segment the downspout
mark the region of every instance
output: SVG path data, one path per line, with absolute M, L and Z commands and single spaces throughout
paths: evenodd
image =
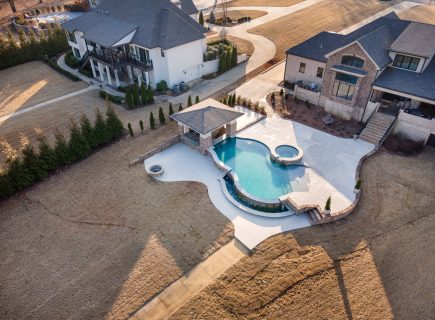
M 370 101 L 373 95 L 373 85 L 372 83 L 372 88 L 369 96 L 366 102 L 362 116 L 360 120 L 360 122 L 363 122 L 364 117 L 367 107 L 368 102 Z M 379 70 L 377 70 L 376 73 L 375 79 L 377 79 Z

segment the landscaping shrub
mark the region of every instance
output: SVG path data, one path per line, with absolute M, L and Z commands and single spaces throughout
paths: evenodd
M 162 92 L 166 92 L 168 90 L 168 86 L 166 81 L 164 80 L 162 80 L 156 85 L 157 91 Z
M 200 99 L 198 95 L 197 95 L 195 99 L 195 104 L 196 104 L 200 102 Z
M 180 104 L 178 109 L 179 113 L 181 111 L 183 111 L 183 107 L 181 103 Z
M 70 126 L 70 137 L 68 141 L 58 129 L 55 134 L 55 144 L 53 148 L 49 145 L 45 136 L 40 129 L 36 131 L 37 137 L 39 144 L 39 152 L 36 152 L 26 137 L 22 136 L 20 140 L 22 144 L 22 151 L 23 157 L 21 161 L 18 157 L 17 153 L 10 145 L 5 142 L 0 142 L 1 148 L 5 157 L 7 165 L 7 169 L 0 173 L 0 199 L 5 198 L 47 177 L 50 172 L 67 165 L 85 158 L 95 149 L 123 135 L 123 129 L 122 124 L 113 109 L 109 104 L 106 112 L 107 120 L 103 118 L 98 109 L 96 111 L 96 119 L 94 127 L 91 125 L 89 119 L 82 115 L 80 119 L 80 128 L 73 119 Z
M 79 81 L 80 79 L 76 76 L 60 67 L 56 62 L 48 58 L 43 58 L 43 61 L 52 68 L 56 71 L 62 74 L 67 77 L 71 80 L 75 82 Z
M 127 105 L 128 109 L 132 109 L 134 105 L 133 95 L 132 94 L 131 89 L 129 86 L 126 90 L 126 97 Z
M 211 11 L 209 17 L 208 21 L 210 24 L 214 24 L 216 21 L 215 16 L 213 11 Z
M 172 121 L 174 120 L 170 117 L 173 113 L 174 115 L 174 111 L 173 108 L 172 103 L 169 103 L 169 120 Z
M 198 20 L 199 24 L 204 25 L 204 20 L 203 11 L 201 10 L 199 14 L 199 16 Z
M 65 61 L 66 65 L 70 67 L 70 68 L 77 69 L 79 66 L 80 68 L 80 61 L 76 58 L 72 52 L 73 51 L 68 51 L 65 55 Z
M 60 53 L 65 51 L 69 48 L 64 31 L 59 28 L 52 29 L 48 29 L 48 35 L 36 40 L 35 34 L 31 31 L 27 37 L 23 35 L 18 43 L 9 33 L 6 40 L 0 37 L 0 70 L 20 64 L 38 59 L 44 58 L 45 56 L 52 57 Z M 50 66 L 55 67 L 50 64 Z
M 325 205 L 325 210 L 331 210 L 331 197 L 328 197 L 328 198 Z
M 155 120 L 153 115 L 153 111 L 152 113 L 151 111 L 149 119 L 150 124 L 150 128 L 153 129 L 155 129 Z
M 134 137 L 134 133 L 131 126 L 130 121 L 127 126 L 128 128 L 129 133 L 131 137 Z
M 150 87 L 149 86 L 147 90 L 148 96 L 149 97 L 147 99 L 148 103 L 154 103 L 154 98 L 153 93 Z
M 79 72 L 84 75 L 90 78 L 94 78 L 93 77 L 92 71 L 84 68 L 79 68 Z
M 165 116 L 163 112 L 163 110 L 160 106 L 159 111 L 159 121 L 161 125 L 164 125 L 166 121 Z
M 133 102 L 135 106 L 137 106 L 141 104 L 140 98 L 139 95 L 139 89 L 137 84 L 134 84 L 132 90 Z
M 143 104 L 147 104 L 148 102 L 148 95 L 147 88 L 143 82 L 142 82 L 140 91 L 141 99 L 141 100 Z
M 354 189 L 359 190 L 360 190 L 361 186 L 361 180 L 358 180 L 355 185 Z
M 190 95 L 188 96 L 187 107 L 191 107 L 192 105 L 192 99 Z
M 123 98 L 118 96 L 112 95 L 108 93 L 103 90 L 101 90 L 99 94 L 101 95 L 99 96 L 106 100 L 108 99 L 109 100 L 114 103 L 121 104 L 123 103 Z
M 144 130 L 144 124 L 142 120 L 140 120 L 139 123 L 140 128 L 141 132 L 142 134 Z

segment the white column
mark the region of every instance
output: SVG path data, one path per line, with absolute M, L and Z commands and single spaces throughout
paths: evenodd
M 99 62 L 98 61 L 98 66 L 100 74 L 100 78 L 102 82 L 105 80 L 104 75 L 104 69 L 103 65 Z
M 97 77 L 94 64 L 94 60 L 92 59 L 90 59 L 90 63 L 94 79 L 95 78 L 97 78 Z
M 148 72 L 145 73 L 145 77 L 144 81 L 146 82 L 147 86 L 150 85 L 149 76 Z
M 115 76 L 116 86 L 119 87 L 120 85 L 118 73 L 118 70 L 115 69 L 114 72 Z
M 139 71 L 137 71 L 136 73 L 137 75 L 139 88 L 141 86 L 142 82 L 142 77 Z
M 109 85 L 112 85 L 111 75 L 110 74 L 110 70 L 108 66 L 106 64 L 106 71 Z
M 132 70 L 131 66 L 127 66 L 128 75 L 131 83 L 133 83 L 134 79 L 133 78 Z

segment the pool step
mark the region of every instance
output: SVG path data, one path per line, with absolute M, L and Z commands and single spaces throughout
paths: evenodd
M 325 216 L 320 212 L 316 209 L 313 209 L 306 212 L 306 214 L 307 212 L 314 223 L 315 224 L 319 224 L 324 223 Z

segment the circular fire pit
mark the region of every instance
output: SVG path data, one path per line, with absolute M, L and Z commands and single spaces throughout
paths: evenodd
M 161 165 L 152 165 L 147 171 L 148 174 L 152 176 L 160 176 L 162 175 L 164 171 Z

